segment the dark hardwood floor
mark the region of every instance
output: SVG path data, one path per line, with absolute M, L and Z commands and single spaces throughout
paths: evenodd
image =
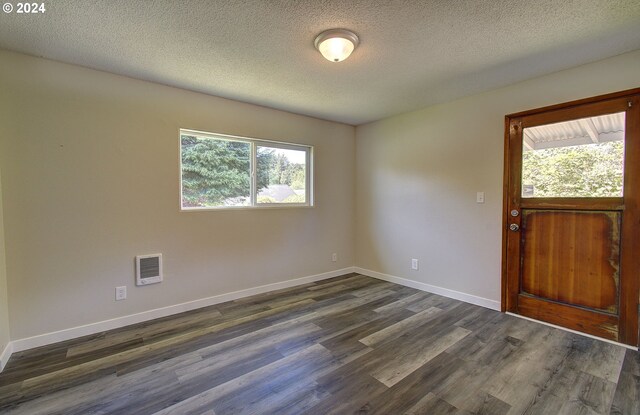
M 0 377 L 0 413 L 16 414 L 343 414 L 640 414 L 640 358 L 637 352 L 487 309 L 359 275 L 350 275 L 243 299 L 137 325 L 14 354 Z

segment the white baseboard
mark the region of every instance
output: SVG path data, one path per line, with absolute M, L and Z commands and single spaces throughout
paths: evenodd
M 97 333 L 168 316 L 237 299 L 267 292 L 296 286 L 335 277 L 354 272 L 353 266 L 341 269 L 319 274 L 260 286 L 201 299 L 156 309 L 108 320 L 26 338 L 15 340 L 10 343 L 10 352 L 17 352 Z M 11 353 L 7 353 L 7 360 Z
M 10 357 L 13 352 L 13 343 L 9 342 L 4 349 L 0 355 L 0 372 L 3 372 L 2 371 L 6 365 Z
M 499 311 L 501 310 L 501 303 L 498 301 L 488 299 L 468 294 L 461 292 L 440 287 L 412 280 L 365 269 L 358 267 L 354 267 L 354 272 L 371 277 L 395 283 L 401 285 L 436 294 L 494 310 Z

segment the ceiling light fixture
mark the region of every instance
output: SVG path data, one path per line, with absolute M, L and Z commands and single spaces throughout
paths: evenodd
M 359 37 L 354 33 L 345 29 L 330 29 L 319 34 L 314 41 L 314 45 L 327 60 L 334 62 L 339 62 L 347 59 L 359 43 Z

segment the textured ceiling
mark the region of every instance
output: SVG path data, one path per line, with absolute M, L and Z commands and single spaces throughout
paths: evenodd
M 356 125 L 612 56 L 640 48 L 640 0 L 393 0 L 379 1 L 311 0 L 227 0 L 223 1 L 169 0 L 48 0 L 44 15 L 0 14 L 0 48 L 12 50 L 288 111 Z M 360 36 L 361 44 L 349 59 L 340 63 L 329 63 L 313 48 L 313 40 L 320 31 L 336 27 L 350 28 Z

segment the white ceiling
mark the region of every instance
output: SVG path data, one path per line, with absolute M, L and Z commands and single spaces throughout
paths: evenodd
M 47 0 L 45 13 L 40 15 L 0 14 L 0 48 L 7 49 L 288 111 L 356 125 L 612 56 L 640 48 L 640 0 L 376 0 L 362 1 L 328 0 L 137 0 Z M 327 62 L 313 47 L 313 40 L 320 31 L 336 27 L 348 28 L 360 35 L 361 43 L 349 59 L 340 63 Z

